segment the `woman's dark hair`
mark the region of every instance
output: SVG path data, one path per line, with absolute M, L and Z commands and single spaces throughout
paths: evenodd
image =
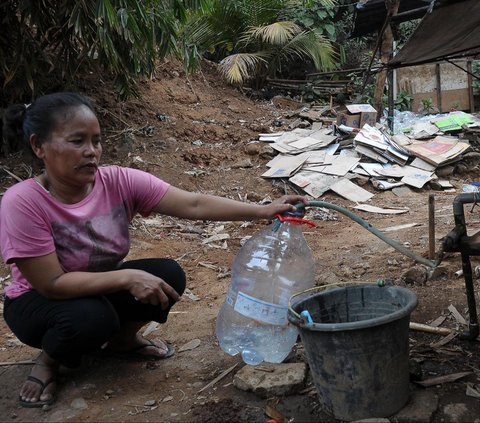
M 5 137 L 6 133 L 16 134 L 18 137 L 22 131 L 24 145 L 28 145 L 31 134 L 37 134 L 40 145 L 47 140 L 51 132 L 60 121 L 68 118 L 68 113 L 74 108 L 81 106 L 85 106 L 94 112 L 92 105 L 86 98 L 76 93 L 68 92 L 62 92 L 45 95 L 39 98 L 30 105 L 16 105 L 12 106 L 6 110 L 3 119 L 3 125 L 4 143 L 6 142 Z

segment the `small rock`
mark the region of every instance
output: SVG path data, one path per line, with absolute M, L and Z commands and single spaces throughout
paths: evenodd
M 433 180 L 428 183 L 430 189 L 438 191 L 443 191 L 443 187 L 442 186 L 438 181 L 434 180 Z
M 438 397 L 431 391 L 419 391 L 411 392 L 410 400 L 403 409 L 393 416 L 393 421 L 401 423 L 405 422 L 414 423 L 421 423 L 430 422 L 433 415 L 436 411 L 438 406 Z
M 460 423 L 468 421 L 467 415 L 469 410 L 465 403 L 457 403 L 453 404 L 449 404 L 444 407 L 443 411 L 446 417 L 446 421 L 453 423 Z
M 438 177 L 441 178 L 450 176 L 454 173 L 455 169 L 455 167 L 451 166 L 442 166 L 444 167 L 437 168 L 435 172 Z
M 428 273 L 428 279 L 431 280 L 436 280 L 447 279 L 449 278 L 449 274 L 448 269 L 446 266 L 438 266 L 435 268 L 431 269 Z
M 402 197 L 410 195 L 412 192 L 412 191 L 409 187 L 405 186 L 399 186 L 401 187 L 396 187 L 392 189 L 392 193 L 398 197 Z
M 351 423 L 390 423 L 390 420 L 386 418 L 366 418 L 368 419 L 356 420 Z
M 253 166 L 252 162 L 248 159 L 244 160 L 242 160 L 231 165 L 231 166 L 233 169 L 242 168 L 249 168 L 253 167 Z
M 460 175 L 464 175 L 470 172 L 470 167 L 464 163 L 458 163 L 455 168 L 455 173 L 456 173 Z
M 278 153 L 268 144 L 263 144 L 260 149 L 259 155 L 263 158 L 269 158 L 273 157 Z
M 256 155 L 260 154 L 261 148 L 261 147 L 259 143 L 250 143 L 245 146 L 245 152 L 250 155 Z
M 197 381 L 192 384 L 192 387 L 196 389 L 201 389 L 205 384 L 203 382 Z
M 268 366 L 270 371 L 264 371 L 259 369 L 255 366 L 246 365 L 234 375 L 233 383 L 237 388 L 246 391 L 251 391 L 263 398 L 274 396 L 288 395 L 296 393 L 304 387 L 305 380 L 307 372 L 307 368 L 305 363 L 283 363 L 279 364 L 272 364 Z
M 227 109 L 235 113 L 238 113 L 240 111 L 239 108 L 233 105 L 229 105 L 228 107 L 227 105 Z
M 76 398 L 71 402 L 70 406 L 74 409 L 79 410 L 87 409 L 88 408 L 88 404 L 86 402 L 84 398 L 78 397 L 80 398 Z
M 402 280 L 407 284 L 418 284 L 423 285 L 426 283 L 427 279 L 427 270 L 422 266 L 414 266 L 406 271 L 402 276 Z
M 156 400 L 154 399 L 149 400 L 145 401 L 144 405 L 149 407 L 157 405 L 156 404 Z

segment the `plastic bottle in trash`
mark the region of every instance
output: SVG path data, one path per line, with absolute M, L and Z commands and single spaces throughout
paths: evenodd
M 221 349 L 233 356 L 241 352 L 243 361 L 248 364 L 255 365 L 262 362 L 281 363 L 288 355 L 296 342 L 298 333 L 296 327 L 290 324 L 287 319 L 288 303 L 291 296 L 314 286 L 314 262 L 312 253 L 304 238 L 301 224 L 275 221 L 272 225 L 251 237 L 240 250 L 234 260 L 231 283 L 224 302 L 217 317 L 216 333 Z

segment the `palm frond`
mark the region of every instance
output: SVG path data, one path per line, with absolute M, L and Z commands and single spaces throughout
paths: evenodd
M 232 84 L 242 84 L 256 75 L 258 68 L 262 65 L 266 65 L 268 54 L 261 52 L 255 53 L 239 53 L 228 56 L 221 61 L 219 65 L 219 69 L 222 75 Z
M 294 37 L 286 44 L 282 48 L 278 55 L 292 60 L 309 58 L 318 70 L 322 69 L 326 70 L 335 68 L 336 67 L 334 50 L 332 45 L 328 39 L 312 31 L 302 31 Z
M 290 41 L 295 35 L 301 32 L 301 28 L 295 23 L 291 21 L 280 21 L 264 26 L 251 28 L 245 32 L 245 39 L 254 39 L 263 43 L 274 45 L 283 45 Z

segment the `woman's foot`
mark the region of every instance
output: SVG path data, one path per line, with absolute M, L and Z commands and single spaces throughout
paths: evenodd
M 41 407 L 44 405 L 49 405 L 53 403 L 56 386 L 56 377 L 59 365 L 59 363 L 49 357 L 43 350 L 36 361 L 27 380 L 22 387 L 19 395 L 19 399 L 22 406 L 27 407 Z
M 133 339 L 126 340 L 122 339 L 118 339 L 109 342 L 106 348 L 108 350 L 121 353 L 132 353 L 139 355 L 160 359 L 164 359 L 172 356 L 175 351 L 173 346 L 162 340 L 157 338 L 152 340 L 144 338 L 144 337 L 137 333 Z

